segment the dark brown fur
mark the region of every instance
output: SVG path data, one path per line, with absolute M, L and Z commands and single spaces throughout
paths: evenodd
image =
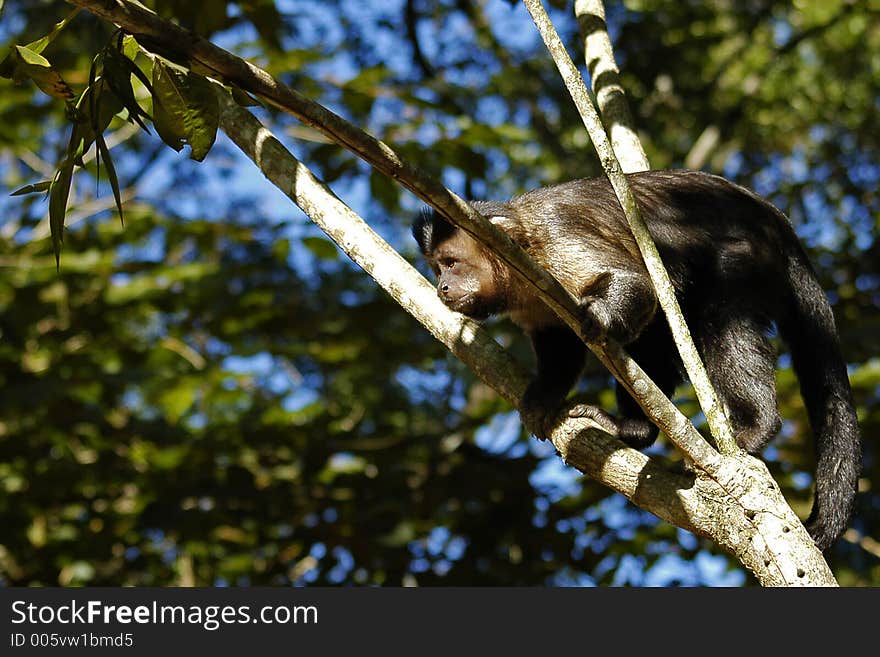
M 713 384 L 725 406 L 740 447 L 757 454 L 780 429 L 775 390 L 775 354 L 766 335 L 774 322 L 789 346 L 817 441 L 816 502 L 807 525 L 820 548 L 828 548 L 845 529 L 852 509 L 860 465 L 860 435 L 832 312 L 791 226 L 781 212 L 755 194 L 720 177 L 690 171 L 652 171 L 627 177 L 675 288 L 680 304 Z M 628 347 L 629 352 L 667 395 L 683 380 L 682 367 L 644 265 L 613 190 L 605 179 L 575 181 L 532 191 L 505 203 L 473 202 L 473 206 L 502 229 L 580 301 L 584 330 L 594 342 L 611 336 Z M 453 309 L 478 319 L 505 312 L 531 336 L 538 370 L 519 407 L 525 422 L 540 437 L 545 437 L 582 368 L 586 351 L 582 343 L 531 291 L 518 284 L 501 261 L 464 233 L 433 213 L 423 213 L 415 223 L 412 231 L 438 279 L 438 295 Z M 657 430 L 647 421 L 637 403 L 618 385 L 618 414 L 616 418 L 595 407 L 580 407 L 574 412 L 592 417 L 632 446 L 646 446 L 654 440 Z

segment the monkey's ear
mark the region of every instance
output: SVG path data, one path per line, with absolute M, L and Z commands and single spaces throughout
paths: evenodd
M 426 208 L 421 211 L 413 223 L 412 228 L 412 233 L 419 246 L 421 253 L 426 256 L 432 252 L 440 243 L 453 235 L 457 228 L 446 221 L 432 209 Z
M 509 232 L 517 226 L 516 220 L 511 217 L 500 215 L 493 216 L 489 216 L 488 220 L 498 228 L 505 232 Z

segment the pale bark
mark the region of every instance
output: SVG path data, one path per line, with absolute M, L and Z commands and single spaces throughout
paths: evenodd
M 629 173 L 650 170 L 650 164 L 639 139 L 620 78 L 620 72 L 614 57 L 613 48 L 607 29 L 603 0 L 576 0 L 574 9 L 584 43 L 585 60 L 589 71 L 593 94 L 605 125 L 608 129 L 611 144 L 623 171 Z

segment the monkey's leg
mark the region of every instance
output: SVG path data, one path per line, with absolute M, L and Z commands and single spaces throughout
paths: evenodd
M 722 311 L 717 315 L 706 318 L 699 324 L 697 345 L 700 349 L 710 379 L 724 406 L 738 445 L 750 453 L 756 454 L 780 431 L 781 423 L 778 412 L 775 384 L 775 351 L 766 336 L 763 323 L 751 317 L 735 316 Z M 741 313 L 742 304 L 732 303 L 726 306 Z
M 667 397 L 671 396 L 678 384 L 682 381 L 681 366 L 673 350 L 675 349 L 667 332 L 665 336 L 644 336 L 630 346 L 629 351 L 632 357 Z M 647 417 L 639 404 L 618 381 L 615 391 L 617 399 L 617 425 L 618 437 L 629 446 L 638 449 L 651 445 L 657 437 L 659 430 Z
M 682 380 L 682 367 L 678 359 L 672 339 L 664 320 L 661 318 L 648 325 L 636 341 L 627 346 L 627 350 L 631 356 L 666 396 L 671 395 Z M 620 383 L 616 383 L 617 415 L 612 415 L 594 406 L 583 404 L 574 405 L 569 411 L 571 417 L 587 417 L 594 420 L 609 433 L 617 437 L 631 447 L 640 448 L 647 447 L 655 440 L 658 433 L 657 427 L 648 419 L 639 405 Z
M 611 269 L 596 277 L 582 292 L 580 303 L 582 311 L 584 333 L 590 338 L 598 340 L 610 337 L 625 345 L 635 359 L 668 396 L 681 379 L 665 325 L 652 321 L 656 315 L 657 300 L 652 284 L 644 272 L 622 269 Z M 569 409 L 569 417 L 589 417 L 609 432 L 635 448 L 650 445 L 656 437 L 658 430 L 645 416 L 638 404 L 617 384 L 618 418 L 599 408 L 586 404 L 579 404 Z
M 661 318 L 649 325 L 638 339 L 626 348 L 630 355 L 667 397 L 673 394 L 677 385 L 682 382 L 682 367 L 665 320 Z M 636 448 L 643 448 L 652 444 L 656 438 L 659 430 L 646 416 L 640 406 L 619 382 L 616 385 L 618 438 L 630 446 Z
M 586 347 L 570 329 L 560 326 L 537 329 L 530 334 L 536 359 L 537 374 L 527 388 L 519 408 L 524 425 L 540 439 L 546 439 L 549 435 L 553 423 L 563 401 L 583 369 L 586 352 Z

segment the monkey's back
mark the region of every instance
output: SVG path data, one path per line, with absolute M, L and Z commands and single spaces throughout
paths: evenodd
M 784 291 L 785 267 L 790 256 L 806 259 L 788 220 L 778 209 L 752 192 L 720 177 L 697 171 L 645 171 L 627 176 L 643 217 L 684 306 L 723 301 L 735 293 L 740 298 L 744 290 L 754 291 L 744 302 L 756 304 L 755 310 L 770 313 Z M 529 237 L 526 248 L 573 293 L 608 268 L 634 269 L 646 273 L 643 262 L 611 184 L 605 178 L 577 180 L 529 192 L 509 202 Z

